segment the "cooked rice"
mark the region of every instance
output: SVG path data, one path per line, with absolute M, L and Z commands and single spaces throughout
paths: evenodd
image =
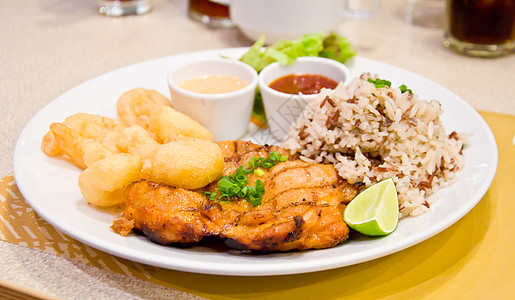
M 363 183 L 366 187 L 391 176 L 396 184 L 399 195 L 400 212 L 402 216 L 415 216 L 425 213 L 434 199 L 434 195 L 440 188 L 449 184 L 455 177 L 456 172 L 464 166 L 464 158 L 461 151 L 463 147 L 463 139 L 455 132 L 447 134 L 439 117 L 442 111 L 439 101 L 419 100 L 417 95 L 406 92 L 402 93 L 399 88 L 390 87 L 376 88 L 374 84 L 367 81 L 378 77 L 367 73 L 353 80 L 347 85 L 340 84 L 335 90 L 323 90 L 315 103 L 305 109 L 292 128 L 283 146 L 294 154 L 298 153 L 301 159 L 310 162 L 332 163 L 342 177 L 352 183 Z

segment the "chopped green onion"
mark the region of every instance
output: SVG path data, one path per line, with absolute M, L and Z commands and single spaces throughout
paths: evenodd
M 274 166 L 274 164 L 270 162 L 266 162 L 262 164 L 262 167 L 266 169 L 268 169 Z
M 272 162 L 278 162 L 281 155 L 278 153 L 274 151 L 269 154 L 269 160 Z
M 268 159 L 264 158 L 265 157 L 261 157 L 257 159 L 256 162 L 256 166 L 259 166 L 257 167 L 263 166 L 264 163 L 268 162 Z
M 404 84 L 402 84 L 399 88 L 402 94 L 403 93 L 407 91 L 411 94 L 413 94 L 412 90 L 407 88 L 408 87 Z
M 368 82 L 369 82 L 374 84 L 376 88 L 382 88 L 387 87 L 385 86 L 391 87 L 391 82 L 386 80 L 380 79 L 379 78 L 374 80 L 370 78 L 369 77 Z
M 256 165 L 255 167 L 255 162 L 257 158 L 258 157 L 253 157 L 249 160 L 248 165 L 248 167 L 251 169 L 255 169 Z
M 216 193 L 212 193 L 208 191 L 207 191 L 203 193 L 205 194 L 203 195 L 206 195 L 210 201 L 214 201 L 217 195 Z
M 248 163 L 248 169 L 241 165 L 231 176 L 222 176 L 217 183 L 217 189 L 220 193 L 217 200 L 227 199 L 227 202 L 231 197 L 238 196 L 236 197 L 246 198 L 254 207 L 261 204 L 262 196 L 265 192 L 265 188 L 264 184 L 261 180 L 257 179 L 252 187 L 248 185 L 249 180 L 246 175 L 254 173 L 259 176 L 263 176 L 265 172 L 262 168 L 267 169 L 271 168 L 277 164 L 277 163 L 287 161 L 288 158 L 275 151 L 269 153 L 269 158 L 259 157 L 256 156 L 251 158 Z M 217 194 L 206 191 L 204 194 L 212 201 L 216 199 Z
M 378 79 L 380 78 L 373 80 L 375 79 L 368 78 L 368 82 L 372 83 L 374 84 L 376 88 L 382 88 L 387 87 L 385 86 L 391 87 L 391 82 L 383 79 Z M 407 88 L 408 87 L 404 84 L 402 84 L 399 88 L 401 92 L 401 93 L 408 92 L 411 94 L 413 94 L 412 90 Z M 376 96 L 373 94 L 372 94 L 372 95 Z
M 246 197 L 248 194 L 249 188 L 250 187 L 246 186 L 241 190 L 241 195 L 242 197 Z
M 218 188 L 221 190 L 228 190 L 233 184 L 233 183 L 228 176 L 223 176 L 218 182 Z
M 264 183 L 260 180 L 258 179 L 255 181 L 255 185 L 256 191 L 262 194 L 265 192 L 265 188 Z
M 247 177 L 243 174 L 236 174 L 235 179 L 237 182 L 241 183 L 246 184 L 248 181 Z

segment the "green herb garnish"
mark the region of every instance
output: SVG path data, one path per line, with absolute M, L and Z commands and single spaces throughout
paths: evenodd
M 277 163 L 286 161 L 287 157 L 280 154 L 280 153 L 274 151 L 269 153 L 269 158 L 259 157 L 255 156 L 250 159 L 247 168 L 240 166 L 234 174 L 220 178 L 217 183 L 217 189 L 220 194 L 221 195 L 207 191 L 203 193 L 212 201 L 216 200 L 218 195 L 218 200 L 223 201 L 224 199 L 228 201 L 232 197 L 246 198 L 254 207 L 261 204 L 262 196 L 265 191 L 264 183 L 258 179 L 254 182 L 254 186 L 249 186 L 248 181 L 247 174 L 255 173 L 259 176 L 263 176 L 264 172 L 263 169 L 268 169 L 276 165 Z
M 382 88 L 387 87 L 385 86 L 391 87 L 391 82 L 386 80 L 380 79 L 379 78 L 374 80 L 370 78 L 368 78 L 368 82 L 369 82 L 374 84 L 376 88 Z
M 213 201 L 216 200 L 217 193 L 216 195 L 216 193 L 212 193 L 208 191 L 205 191 L 204 194 L 205 195 L 209 198 L 209 200 Z
M 372 83 L 374 84 L 376 88 L 382 88 L 387 87 L 385 86 L 391 87 L 391 82 L 387 80 L 381 79 L 375 79 L 368 78 L 368 82 Z M 407 88 L 408 87 L 404 84 L 402 84 L 399 88 L 401 92 L 401 93 L 408 92 L 411 94 L 413 94 L 412 90 Z
M 412 90 L 407 88 L 408 87 L 404 84 L 402 84 L 399 88 L 402 94 L 403 93 L 407 91 L 411 94 L 413 94 Z
M 260 168 L 259 168 L 255 170 L 255 174 L 259 176 L 262 176 L 266 173 Z

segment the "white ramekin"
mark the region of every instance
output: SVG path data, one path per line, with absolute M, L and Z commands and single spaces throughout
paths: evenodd
M 281 140 L 286 136 L 290 127 L 296 120 L 306 106 L 312 104 L 318 96 L 318 94 L 307 95 L 299 94 L 288 94 L 277 91 L 269 87 L 274 80 L 290 74 L 314 74 L 321 75 L 334 80 L 339 83 L 348 81 L 350 74 L 349 69 L 343 64 L 334 60 L 317 57 L 299 57 L 293 66 L 282 65 L 277 62 L 269 65 L 262 70 L 259 75 L 259 86 L 262 96 L 270 132 L 276 139 Z
M 189 116 L 197 121 L 211 131 L 215 141 L 226 140 L 232 140 L 240 138 L 247 130 L 249 125 L 258 79 L 258 74 L 252 67 L 242 62 L 231 59 L 219 58 L 221 59 L 212 59 L 189 62 L 176 66 L 171 70 L 168 76 L 168 83 L 173 107 L 177 110 Z M 243 88 L 232 92 L 217 94 L 204 94 L 192 92 L 184 89 L 179 86 L 184 81 L 190 79 L 210 75 L 217 75 L 232 76 L 242 80 L 248 85 Z

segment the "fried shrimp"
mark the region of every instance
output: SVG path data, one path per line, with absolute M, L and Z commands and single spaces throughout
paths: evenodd
M 63 152 L 59 145 L 58 141 L 56 140 L 55 136 L 52 131 L 48 131 L 45 135 L 42 140 L 41 146 L 41 150 L 47 155 L 51 157 L 62 155 Z
M 85 113 L 77 113 L 66 118 L 62 123 L 79 132 L 82 136 L 86 138 L 99 139 L 103 138 L 113 132 L 113 131 L 120 130 L 125 127 L 121 122 L 108 117 L 93 114 Z
M 114 154 L 106 158 L 100 160 L 94 163 L 79 175 L 78 185 L 83 196 L 90 204 L 103 207 L 119 204 L 124 201 L 124 189 L 130 184 L 140 179 L 140 173 L 142 166 L 142 159 L 136 156 L 122 153 L 123 154 Z
M 169 143 L 158 146 L 152 158 L 145 162 L 145 166 L 143 172 L 145 177 L 150 180 L 167 184 L 176 187 L 188 189 L 195 189 L 203 187 L 221 177 L 224 167 L 224 161 L 221 149 L 218 145 L 212 142 L 200 139 L 183 137 Z
M 124 127 L 122 123 L 116 120 L 103 116 L 85 113 L 77 113 L 68 117 L 61 123 L 78 133 L 82 137 L 90 139 L 94 139 L 104 144 L 113 151 L 115 151 L 115 146 L 112 142 L 108 142 L 113 140 L 113 132 L 120 130 Z M 44 137 L 42 143 L 41 148 L 44 153 L 50 156 L 57 156 L 63 154 L 63 149 L 60 148 L 60 144 L 53 132 L 50 130 Z M 110 144 L 109 147 L 106 143 Z
M 62 123 L 52 123 L 50 126 L 50 131 L 52 134 L 56 148 L 61 152 L 65 153 L 73 164 L 82 169 L 86 169 L 90 165 L 99 160 L 107 157 L 115 153 L 107 147 L 94 139 L 84 137 L 77 131 Z
M 150 116 L 150 126 L 151 130 L 156 136 L 159 142 L 165 143 L 179 135 L 211 141 L 213 141 L 213 137 L 210 131 L 204 127 L 199 123 L 188 116 L 177 111 L 170 107 L 164 107 Z
M 79 113 L 69 116 L 61 123 L 51 123 L 49 132 L 42 139 L 41 150 L 49 156 L 66 156 L 70 162 L 84 170 L 79 177 L 79 187 L 83 196 L 89 203 L 99 206 L 110 206 L 123 202 L 123 190 L 128 184 L 143 179 L 149 179 L 178 187 L 196 189 L 207 185 L 221 176 L 224 166 L 223 156 L 220 148 L 212 142 L 213 138 L 210 132 L 194 120 L 172 108 L 168 99 L 156 91 L 138 88 L 123 93 L 116 104 L 120 121 L 103 116 L 84 113 Z
M 137 88 L 126 92 L 121 95 L 117 103 L 117 112 L 120 119 L 126 126 L 139 125 L 149 132 L 159 143 L 165 143 L 176 136 L 181 135 L 189 137 L 198 138 L 213 141 L 213 136 L 209 131 L 199 123 L 191 118 L 173 109 L 168 99 L 157 91 L 141 88 Z
M 137 125 L 135 125 L 128 127 L 124 128 L 118 135 L 117 146 L 121 152 L 136 155 L 143 159 L 147 159 L 151 157 L 157 148 L 160 144 L 145 130 L 141 126 Z
M 135 88 L 123 93 L 118 100 L 116 105 L 118 117 L 120 118 L 121 122 L 127 126 L 135 125 L 139 125 L 146 130 L 150 130 L 149 121 L 150 115 L 158 108 L 167 107 L 171 107 L 170 100 L 155 90 L 140 88 Z

